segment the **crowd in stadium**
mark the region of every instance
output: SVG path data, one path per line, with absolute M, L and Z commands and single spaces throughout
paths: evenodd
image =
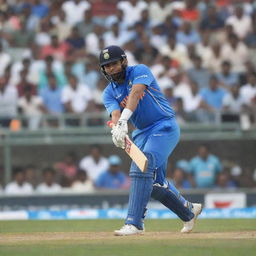
M 53 1 L 41 0 L 2 0 L 0 4 L 0 30 L 1 36 L 0 55 L 0 124 L 4 127 L 9 127 L 12 119 L 19 113 L 28 118 L 27 126 L 33 130 L 42 125 L 41 118 L 44 114 L 78 113 L 98 112 L 103 111 L 101 93 L 107 83 L 99 72 L 98 59 L 99 50 L 114 43 L 126 49 L 130 66 L 141 62 L 150 66 L 166 96 L 176 111 L 180 124 L 191 121 L 200 122 L 240 122 L 244 129 L 249 129 L 255 121 L 256 110 L 256 52 L 256 6 L 255 1 L 206 0 L 202 1 L 151 1 L 123 1 L 77 0 L 69 1 L 59 0 Z
M 125 49 L 130 66 L 143 63 L 150 67 L 165 95 L 174 109 L 180 123 L 195 122 L 209 123 L 228 122 L 239 122 L 244 130 L 256 125 L 256 1 L 250 0 L 241 1 L 237 0 L 188 0 L 180 1 L 152 0 L 142 1 L 92 0 L 88 1 L 82 0 L 0 0 L 0 128 L 10 128 L 13 120 L 20 114 L 27 119 L 21 124 L 30 129 L 38 129 L 41 125 L 58 126 L 56 119 L 50 118 L 45 125 L 41 118 L 46 114 L 56 117 L 66 114 L 97 113 L 104 112 L 101 96 L 107 82 L 100 73 L 98 59 L 100 49 L 112 44 L 118 45 Z M 71 167 L 67 169 L 67 176 L 60 175 L 63 162 L 43 171 L 43 180 L 50 183 L 59 179 L 54 189 L 58 190 L 62 186 L 87 187 L 89 191 L 95 189 L 96 184 L 102 184 L 92 178 L 87 182 L 88 170 L 81 171 L 81 161 L 74 171 Z M 184 167 L 192 162 L 178 162 L 173 177 L 178 187 L 200 187 L 196 180 L 197 169 Z M 224 183 L 231 187 L 243 186 L 225 172 L 221 172 L 224 176 L 218 175 L 219 188 Z M 24 177 L 29 180 L 29 170 L 16 170 L 15 178 L 25 181 Z M 129 179 L 121 175 L 123 189 L 129 187 Z M 69 125 L 80 125 L 76 120 L 67 120 Z M 233 175 L 237 177 L 242 173 L 235 167 Z M 217 174 L 223 168 L 217 167 L 213 179 L 215 181 Z M 92 120 L 90 125 L 103 124 L 98 120 Z M 112 161 L 121 164 L 117 156 L 113 156 Z M 72 161 L 72 156 L 67 156 L 65 161 Z M 44 185 L 37 187 L 38 191 L 44 190 Z M 70 181 L 68 175 L 74 175 Z M 211 183 L 210 187 L 218 186 Z
M 104 156 L 100 145 L 91 145 L 90 153 L 79 160 L 74 152 L 69 152 L 59 161 L 50 166 L 40 169 L 37 166 L 29 165 L 23 168 L 18 167 L 13 169 L 13 180 L 4 187 L 0 189 L 0 193 L 8 195 L 15 195 L 19 194 L 28 195 L 36 192 L 39 194 L 60 193 L 64 191 L 75 192 L 82 193 L 80 192 L 90 193 L 102 190 L 128 190 L 130 187 L 130 179 L 127 174 L 127 170 L 123 170 L 123 164 L 121 158 L 117 155 L 110 155 L 108 158 Z M 242 170 L 240 166 L 232 162 L 220 161 L 219 157 L 211 153 L 208 146 L 203 144 L 199 146 L 197 154 L 189 160 L 182 159 L 177 161 L 174 165 L 169 167 L 171 176 L 169 178 L 169 182 L 173 182 L 177 188 L 186 190 L 194 188 L 203 189 L 209 189 L 214 191 L 223 190 L 233 190 L 239 187 L 254 187 L 255 183 L 254 179 L 248 175 L 243 175 L 246 170 Z

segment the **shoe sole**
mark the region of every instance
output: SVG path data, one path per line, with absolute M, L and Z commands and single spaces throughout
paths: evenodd
M 126 236 L 139 235 L 143 235 L 144 233 L 144 231 L 139 232 L 130 234 L 122 234 L 114 232 L 114 236 Z

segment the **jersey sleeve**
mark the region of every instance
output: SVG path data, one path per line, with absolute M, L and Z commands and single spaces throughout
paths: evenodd
M 104 90 L 103 95 L 103 103 L 106 109 L 110 116 L 111 114 L 114 110 L 121 110 L 121 109 L 118 102 L 111 93 L 110 91 L 106 90 Z
M 147 86 L 149 86 L 152 82 L 154 79 L 154 77 L 152 73 L 148 67 L 145 65 L 141 64 L 137 66 L 136 66 L 134 70 L 134 77 L 132 83 L 133 85 L 138 84 L 143 84 Z

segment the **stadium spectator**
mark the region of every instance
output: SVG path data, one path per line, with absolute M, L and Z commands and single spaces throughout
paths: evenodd
M 239 86 L 234 84 L 230 89 L 223 99 L 222 110 L 222 116 L 221 118 L 222 122 L 226 122 L 224 121 L 230 122 L 234 121 L 235 122 L 239 122 L 240 116 L 241 113 L 244 112 L 244 100 L 239 91 Z
M 37 0 L 32 0 L 31 3 L 31 8 L 32 14 L 41 19 L 47 16 L 49 12 L 49 9 L 47 4 L 42 2 L 43 1 Z
M 24 115 L 25 119 L 25 123 L 27 127 L 31 130 L 35 130 L 38 129 L 41 124 L 41 122 L 42 114 L 47 112 L 43 104 L 43 101 L 41 97 L 36 95 L 33 95 L 33 87 L 32 87 L 28 85 L 24 88 L 24 96 L 20 97 L 18 101 L 18 106 L 20 113 Z
M 71 114 L 79 114 L 84 113 L 93 109 L 92 93 L 91 92 L 87 85 L 81 84 L 79 84 L 77 79 L 74 75 L 70 75 L 68 78 L 69 83 L 62 91 L 61 101 L 64 104 L 65 112 Z M 67 120 L 68 125 L 76 126 L 80 124 L 79 118 L 78 117 L 74 117 Z
M 184 22 L 180 29 L 179 30 L 176 35 L 176 38 L 177 42 L 185 45 L 196 44 L 200 42 L 201 41 L 199 33 L 194 29 L 193 29 L 191 24 L 188 22 Z
M 186 173 L 180 168 L 175 168 L 173 172 L 171 181 L 176 188 L 179 189 L 188 189 L 192 188 L 192 186 L 189 181 L 186 177 Z
M 1 79 L 0 77 L 0 126 L 6 128 L 8 128 L 12 119 L 17 115 L 18 94 L 18 93 L 15 87 L 13 87 L 8 84 L 7 85 L 6 79 L 2 77 Z
M 88 155 L 81 159 L 79 166 L 80 169 L 86 171 L 88 175 L 89 179 L 90 179 L 94 182 L 95 182 L 101 173 L 108 169 L 109 165 L 108 161 L 102 154 L 102 148 L 98 145 L 91 145 L 89 155 Z
M 58 9 L 58 14 L 55 18 L 54 20 L 55 26 L 56 34 L 58 37 L 59 42 L 63 42 L 69 36 L 71 31 L 72 25 L 67 22 L 66 18 L 66 14 L 61 8 L 59 11 Z
M 233 190 L 237 188 L 236 184 L 234 183 L 230 177 L 229 173 L 226 171 L 222 171 L 224 172 L 219 173 L 216 178 L 216 183 L 214 187 L 215 190 Z
M 60 185 L 55 182 L 55 171 L 52 167 L 48 167 L 43 170 L 43 182 L 39 184 L 36 188 L 36 192 L 43 194 L 48 194 L 57 193 L 61 192 L 62 189 Z
M 119 1 L 117 5 L 117 8 L 122 10 L 124 14 L 124 20 L 126 24 L 130 27 L 131 27 L 140 19 L 142 11 L 147 8 L 147 3 L 143 1 L 139 0 L 135 0 L 125 1 L 121 0 L 123 1 Z
M 148 9 L 149 11 L 149 15 L 152 22 L 152 23 L 157 24 L 164 23 L 164 22 L 168 16 L 172 14 L 172 4 L 169 2 L 164 0 L 160 0 L 158 1 L 150 1 Z
M 28 78 L 28 70 L 26 69 L 24 69 L 20 71 L 20 80 L 16 86 L 16 87 L 18 91 L 18 96 L 20 97 L 24 96 L 25 92 L 25 88 L 29 86 L 30 87 L 32 88 L 32 94 L 35 95 L 37 94 L 37 90 L 36 85 L 33 84 L 29 82 L 27 76 Z
M 177 43 L 176 39 L 174 35 L 170 35 L 168 38 L 167 44 L 163 45 L 160 50 L 160 52 L 162 55 L 166 55 L 174 60 L 176 60 L 181 67 L 186 67 L 186 65 L 188 61 L 188 54 L 187 49 L 185 45 L 180 43 Z
M 68 23 L 72 25 L 74 25 L 83 20 L 84 11 L 89 9 L 91 8 L 91 4 L 87 1 L 83 0 L 68 0 L 70 1 L 65 1 L 62 5 L 62 9 L 65 11 Z
M 180 9 L 180 16 L 182 19 L 182 20 L 190 22 L 196 22 L 199 18 L 200 14 L 197 8 L 196 9 L 197 1 L 191 0 L 186 0 L 184 1 L 185 5 L 184 8 Z
M 228 89 L 234 85 L 238 84 L 239 82 L 239 78 L 238 74 L 231 71 L 232 69 L 231 63 L 228 61 L 223 61 L 221 65 L 221 72 L 217 73 L 216 76 L 221 86 L 227 89 Z
M 119 28 L 118 23 L 116 22 L 114 23 L 113 23 L 110 30 L 104 33 L 103 37 L 104 41 L 104 45 L 112 45 L 116 44 L 122 46 L 128 41 L 131 39 L 131 33 L 124 31 L 120 31 Z
M 62 161 L 58 162 L 56 162 L 53 166 L 56 171 L 57 176 L 57 180 L 60 185 L 64 187 L 69 187 L 73 181 L 76 175 L 77 175 L 78 169 L 76 161 L 77 161 L 77 157 L 75 153 L 73 152 L 68 152 L 64 157 Z
M 207 9 L 207 14 L 203 16 L 202 20 L 200 22 L 200 29 L 205 32 L 205 31 L 213 33 L 215 33 L 224 28 L 224 22 L 217 11 L 217 10 L 216 6 L 212 5 L 209 5 Z
M 214 155 L 210 154 L 208 146 L 204 145 L 200 145 L 198 149 L 198 155 L 192 158 L 189 163 L 189 167 L 188 172 L 192 177 L 193 178 L 197 188 L 213 188 L 215 183 L 216 178 L 218 173 L 220 173 L 222 169 L 222 166 L 219 159 Z
M 4 190 L 4 193 L 7 195 L 31 195 L 33 192 L 33 188 L 31 184 L 26 181 L 25 174 L 23 169 L 18 167 L 13 170 L 13 174 L 14 176 L 13 181 L 7 184 Z
M 57 83 L 54 75 L 53 74 L 49 74 L 48 77 L 48 86 L 42 89 L 41 88 L 40 95 L 42 97 L 43 103 L 46 109 L 47 113 L 54 114 L 59 114 L 64 112 L 64 107 L 61 101 L 62 89 Z
M 197 112 L 199 120 L 203 122 L 218 122 L 219 120 L 219 113 L 222 107 L 223 101 L 224 98 L 227 92 L 226 90 L 220 87 L 217 79 L 216 76 L 212 75 L 210 79 L 210 84 L 208 88 L 204 88 L 200 90 L 200 94 L 201 98 L 200 108 Z
M 24 167 L 24 169 L 25 177 L 26 181 L 32 185 L 33 187 L 37 187 L 36 186 L 38 183 L 40 177 L 39 176 L 39 170 L 32 164 L 30 164 Z
M 45 20 L 40 20 L 40 23 L 38 27 L 39 27 L 37 33 L 36 33 L 34 42 L 39 46 L 42 47 L 48 45 L 50 45 L 51 41 L 51 30 L 52 26 L 51 21 L 43 19 Z
M 10 43 L 13 47 L 28 48 L 29 48 L 32 43 L 34 40 L 35 36 L 35 32 L 31 30 L 27 30 L 25 21 L 20 21 L 20 29 L 18 30 L 13 31 L 10 35 Z
M 248 33 L 252 30 L 252 21 L 250 16 L 244 13 L 244 11 L 243 6 L 239 5 L 238 4 L 235 8 L 235 13 L 229 17 L 227 18 L 226 23 L 232 26 L 234 30 L 234 32 L 240 39 L 244 39 Z
M 230 36 L 229 34 L 228 42 L 222 45 L 221 52 L 221 54 L 222 60 L 226 60 L 230 62 L 232 66 L 232 71 L 237 73 L 239 74 L 244 72 L 245 70 L 245 63 L 249 60 L 249 56 L 248 47 L 241 41 L 239 41 L 239 39 L 236 34 L 231 34 Z
M 129 187 L 129 179 L 121 169 L 120 167 L 122 163 L 121 159 L 119 156 L 115 155 L 111 155 L 108 159 L 109 164 L 109 168 L 98 177 L 95 182 L 95 187 L 103 189 L 103 188 L 108 189 L 128 189 Z
M 71 32 L 69 36 L 67 37 L 66 41 L 73 50 L 78 50 L 83 49 L 84 52 L 85 44 L 85 40 L 83 36 L 82 37 L 77 27 L 73 27 L 71 30 Z
M 102 46 L 104 49 L 104 41 L 102 36 L 105 31 L 105 29 L 101 26 L 97 24 L 93 29 L 93 31 L 87 34 L 86 39 L 85 37 L 86 53 L 91 54 L 97 55 L 99 52 Z
M 86 11 L 85 9 L 83 16 L 83 20 L 77 23 L 77 25 L 76 25 L 81 36 L 82 34 L 85 37 L 94 30 L 94 28 L 96 24 L 96 22 L 92 13 L 92 11 L 91 9 L 87 9 Z
M 65 82 L 67 81 L 65 76 L 63 73 L 63 66 L 62 62 L 53 58 L 54 57 L 50 55 L 45 57 L 43 64 L 40 70 L 39 71 L 39 77 L 38 88 L 40 89 L 45 88 L 48 84 L 49 83 L 48 78 L 49 75 L 54 74 L 56 80 L 58 85 L 60 86 L 64 86 L 68 83 Z
M 57 35 L 52 35 L 51 38 L 51 43 L 43 46 L 41 52 L 41 58 L 44 59 L 48 56 L 54 56 L 52 57 L 60 61 L 63 61 L 67 59 L 69 50 L 70 50 L 70 45 L 65 42 L 59 42 L 58 37 Z
M 88 55 L 88 62 L 87 60 L 84 66 L 84 72 L 82 76 L 82 82 L 87 85 L 88 85 L 88 87 L 91 91 L 92 93 L 96 88 L 100 77 L 97 63 L 97 59 L 95 55 L 89 54 Z
M 79 192 L 94 192 L 95 189 L 92 181 L 88 178 L 87 173 L 87 172 L 83 170 L 79 170 L 74 181 L 73 182 L 71 186 L 72 191 Z
M 150 65 L 154 62 L 158 55 L 158 51 L 150 42 L 150 41 L 149 37 L 145 34 L 144 34 L 141 39 L 141 45 L 134 50 L 134 56 L 138 62 L 139 62 Z
M 190 80 L 195 81 L 198 85 L 200 89 L 205 88 L 207 88 L 209 85 L 210 74 L 208 70 L 206 68 L 202 67 L 202 58 L 198 56 L 194 56 L 193 59 L 193 67 L 189 69 L 188 69 L 187 73 Z

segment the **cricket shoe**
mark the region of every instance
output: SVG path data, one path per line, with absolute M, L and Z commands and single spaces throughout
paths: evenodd
M 117 230 L 114 231 L 114 235 L 119 236 L 127 236 L 132 235 L 143 234 L 144 232 L 144 228 L 143 230 L 139 230 L 138 228 L 133 225 L 129 224 L 125 224 L 127 225 L 124 225 L 121 229 Z
M 202 212 L 202 208 L 203 208 L 202 204 L 193 203 L 192 206 L 194 207 L 190 210 L 194 213 L 194 216 L 190 221 L 186 222 L 184 222 L 184 226 L 181 230 L 181 233 L 188 233 L 192 231 L 194 227 L 196 219 L 197 219 L 198 215 Z

